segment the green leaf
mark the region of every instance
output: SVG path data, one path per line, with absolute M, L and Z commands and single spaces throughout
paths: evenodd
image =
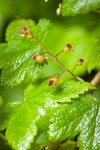
M 100 102 L 100 83 L 96 86 L 97 88 L 93 93 L 94 97 Z
M 4 58 L 5 58 L 7 45 L 6 43 L 2 43 L 1 45 L 0 43 L 0 69 L 4 68 L 2 67 L 5 66 L 6 62 Z
M 59 84 L 58 85 L 51 88 L 46 84 L 49 82 L 49 79 L 44 79 L 46 80 L 39 80 L 34 87 L 34 88 L 31 94 L 29 95 L 34 96 L 32 95 L 37 96 L 38 94 L 41 99 L 41 96 L 45 98 L 47 97 L 48 98 L 49 96 L 49 100 L 53 101 L 53 100 L 57 102 L 70 102 L 72 98 L 78 98 L 79 96 L 79 95 L 83 94 L 88 91 L 90 90 L 88 89 L 95 89 L 95 87 L 94 87 L 90 84 L 86 82 L 81 83 L 81 82 L 73 80 L 67 80 L 59 82 Z M 29 92 L 30 90 L 29 88 L 29 90 L 27 89 Z
M 27 107 L 28 103 L 25 105 L 24 106 L 24 102 L 19 104 L 15 102 L 16 103 L 9 103 L 5 105 L 0 108 L 0 130 L 5 130 L 3 129 L 7 128 L 6 134 L 6 138 L 10 139 L 8 140 L 11 145 L 12 143 L 12 147 L 15 149 L 22 150 L 22 149 L 26 149 L 28 148 L 31 141 L 33 141 L 33 137 L 35 136 L 37 131 L 37 127 L 35 126 L 33 118 L 34 118 L 34 117 L 31 110 L 29 109 L 32 108 L 28 106 Z
M 32 112 L 31 108 L 28 104 L 27 102 L 26 106 L 24 103 L 20 105 L 18 109 L 17 107 L 17 111 L 13 116 L 10 121 L 10 125 L 9 123 L 6 133 L 6 137 L 8 140 L 9 144 L 11 144 L 14 149 L 19 150 L 25 150 L 29 148 L 30 147 L 30 143 L 34 141 L 33 140 L 35 136 L 37 133 L 37 128 L 35 124 L 34 123 L 34 119 L 33 121 L 34 115 Z
M 71 139 L 75 137 L 75 136 L 79 134 L 78 141 L 78 147 L 80 147 L 80 150 L 99 150 L 100 148 L 100 111 L 100 107 L 97 103 L 97 102 L 94 98 L 94 97 L 88 94 L 81 96 L 79 100 L 76 100 L 71 103 L 69 103 L 65 105 L 58 105 L 60 106 L 56 108 L 54 114 L 52 115 L 50 127 L 49 132 L 50 140 L 55 141 L 62 141 L 68 138 Z
M 67 141 L 61 144 L 60 147 L 62 147 L 58 150 L 75 150 L 77 147 L 77 143 L 73 140 L 67 140 Z
M 23 87 L 21 85 L 17 85 L 19 86 L 16 86 L 12 88 L 5 88 L 7 89 L 3 88 L 0 87 L 0 94 L 5 104 L 11 102 L 19 102 L 23 101 L 24 97 L 23 91 Z
M 41 19 L 37 25 L 35 25 L 34 21 L 30 20 L 17 20 L 13 22 L 8 26 L 6 34 L 6 40 L 9 41 L 5 44 L 1 44 L 0 48 L 0 52 L 2 52 L 0 58 L 1 56 L 1 60 L 0 67 L 3 68 L 1 76 L 1 85 L 11 86 L 17 85 L 24 80 L 25 76 L 28 75 L 33 81 L 38 78 L 40 70 L 43 68 L 43 64 L 41 65 L 37 64 L 32 58 L 33 54 L 43 53 L 44 51 L 39 45 L 33 38 L 23 37 L 21 35 L 21 31 L 23 27 L 29 28 L 30 32 L 34 35 L 37 36 L 40 41 L 43 42 L 43 41 L 46 36 L 49 29 L 50 25 L 49 21 L 45 19 Z
M 96 36 L 97 40 L 95 44 L 94 44 L 92 49 L 90 51 L 88 55 L 88 59 L 89 63 L 88 67 L 88 71 L 91 72 L 92 69 L 99 67 L 100 69 L 100 35 L 99 37 L 100 33 L 100 28 L 97 33 L 97 38 Z
M 0 123 L 1 129 L 4 129 L 4 127 L 7 127 L 6 134 L 6 139 L 7 137 L 9 143 L 11 144 L 14 149 L 18 150 L 22 149 L 25 150 L 29 148 L 30 146 L 30 144 L 34 139 L 37 133 L 37 129 L 42 132 L 44 131 L 47 132 L 49 124 L 50 124 L 50 119 L 54 113 L 56 109 L 59 109 L 59 106 L 63 106 L 64 108 L 65 104 L 62 103 L 71 101 L 71 98 L 75 98 L 79 97 L 79 94 L 82 94 L 90 89 L 94 89 L 93 88 L 90 84 L 86 83 L 83 83 L 72 80 L 73 81 L 67 81 L 59 83 L 59 85 L 52 88 L 48 87 L 47 83 L 48 81 L 48 79 L 45 80 L 40 80 L 34 85 L 30 84 L 25 90 L 24 95 L 24 101 L 20 103 L 15 107 L 13 111 L 7 105 L 6 109 L 1 110 L 1 121 Z M 3 113 L 4 115 L 4 116 L 2 115 Z M 7 115 L 8 113 L 8 117 Z
M 0 130 L 3 130 L 8 126 L 10 118 L 13 116 L 14 112 L 15 111 L 18 104 L 19 103 L 16 102 L 12 103 L 8 103 L 4 105 L 3 104 L 0 108 Z
M 61 12 L 63 16 L 66 16 L 73 15 L 71 16 L 81 14 L 85 14 L 89 12 L 97 9 L 100 8 L 100 0 L 88 0 L 90 1 L 84 0 L 63 0 Z

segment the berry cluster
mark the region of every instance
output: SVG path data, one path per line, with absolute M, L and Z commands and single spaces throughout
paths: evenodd
M 61 77 L 63 73 L 67 71 L 68 72 L 75 78 L 78 80 L 83 81 L 73 73 L 75 69 L 77 66 L 81 66 L 84 62 L 84 60 L 82 58 L 78 60 L 77 61 L 72 71 L 70 70 L 65 66 L 63 66 L 65 65 L 61 63 L 57 57 L 59 55 L 64 52 L 65 53 L 66 53 L 70 52 L 74 50 L 74 46 L 71 44 L 66 44 L 62 50 L 60 51 L 55 55 L 54 55 L 46 48 L 45 47 L 38 38 L 31 33 L 29 28 L 25 27 L 22 27 L 21 29 L 20 36 L 29 38 L 33 38 L 45 51 L 46 52 L 44 53 L 40 53 L 35 55 L 35 53 L 32 57 L 32 59 L 37 63 L 41 65 L 42 64 L 47 64 L 47 61 L 49 61 L 49 59 L 45 57 L 45 54 L 46 53 L 52 56 L 52 57 L 51 59 L 59 63 L 60 66 L 63 67 L 64 70 L 63 71 L 59 76 L 56 76 L 56 75 L 52 77 L 51 78 L 48 83 L 48 86 L 51 87 L 55 85 L 59 82 L 59 78 Z

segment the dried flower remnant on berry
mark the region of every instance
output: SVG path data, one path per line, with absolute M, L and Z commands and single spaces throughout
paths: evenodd
M 42 64 L 45 63 L 45 58 L 43 54 L 36 54 L 38 55 L 33 55 L 32 57 L 38 64 Z
M 78 59 L 75 66 L 74 67 L 72 71 L 73 72 L 75 70 L 77 66 L 81 66 L 84 62 L 84 60 L 82 59 Z
M 65 52 L 69 52 L 74 50 L 74 46 L 71 44 L 66 44 L 62 50 L 56 54 L 56 57 L 62 53 Z
M 84 61 L 83 59 L 79 59 L 77 62 L 77 65 L 81 65 L 85 62 Z
M 52 87 L 53 86 L 59 82 L 59 77 L 58 76 L 54 76 L 49 80 L 48 85 L 50 87 Z
M 63 47 L 63 52 L 66 52 L 73 51 L 74 47 L 72 44 L 66 44 L 64 48 Z
M 20 36 L 25 37 L 26 36 L 28 38 L 32 38 L 32 35 L 29 28 L 25 27 L 22 27 L 21 30 Z
M 21 29 L 21 34 L 20 35 L 24 37 L 25 36 L 29 34 L 30 32 L 29 28 L 27 28 L 23 26 Z

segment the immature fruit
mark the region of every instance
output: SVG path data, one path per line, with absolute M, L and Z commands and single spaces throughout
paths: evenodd
M 45 62 L 45 58 L 43 54 L 39 54 L 37 55 L 33 55 L 33 59 L 38 63 L 41 64 Z
M 50 87 L 52 87 L 53 86 L 59 82 L 59 77 L 58 76 L 54 76 L 49 80 L 48 85 Z
M 85 62 L 84 61 L 83 59 L 79 59 L 77 62 L 77 65 L 81 65 Z
M 74 48 L 72 44 L 66 44 L 63 50 L 63 52 L 66 52 L 73 51 Z

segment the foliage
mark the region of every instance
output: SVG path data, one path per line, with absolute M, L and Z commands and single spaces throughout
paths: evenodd
M 13 14 L 17 14 L 21 17 L 33 16 L 38 17 L 33 20 L 31 19 L 18 19 L 10 22 L 5 32 L 5 40 L 0 45 L 0 149 L 9 150 L 13 149 L 18 150 L 57 150 L 99 150 L 100 148 L 100 94 L 100 85 L 96 88 L 86 81 L 88 77 L 91 78 L 91 76 L 87 75 L 87 69 L 90 74 L 93 69 L 100 70 L 100 27 L 99 14 L 95 14 L 95 12 L 99 12 L 100 6 L 100 0 L 80 1 L 81 0 L 75 1 L 63 0 L 62 4 L 58 8 L 61 13 L 60 17 L 53 15 L 56 10 L 57 6 L 61 1 L 56 2 L 48 1 L 47 3 L 43 2 L 34 2 L 34 7 L 32 4 L 33 2 L 25 0 L 23 4 L 23 0 L 19 2 L 15 1 L 16 5 L 16 9 L 12 8 L 13 0 L 9 4 L 7 0 L 0 0 L 0 6 L 1 10 L 0 14 L 2 22 L 0 26 L 3 30 L 4 21 L 11 16 L 13 19 Z M 70 15 L 75 16 L 76 14 L 88 14 L 77 16 L 72 18 L 70 17 L 63 18 L 62 16 L 68 16 Z M 43 56 L 42 60 L 37 61 L 36 57 L 41 55 Z M 39 19 L 42 15 L 51 19 L 51 21 L 47 19 Z M 41 5 L 39 14 L 36 14 L 36 8 L 39 8 L 39 5 Z M 50 5 L 52 9 L 50 18 L 49 15 Z M 85 75 L 84 80 L 78 76 Z M 17 13 L 19 4 L 21 5 L 18 13 Z M 28 13 L 26 10 L 26 6 L 28 6 Z M 94 11 L 88 15 L 89 11 Z M 3 7 L 8 8 L 4 11 Z M 21 12 L 22 3 L 23 5 L 22 11 Z M 46 10 L 42 9 L 46 6 Z M 36 23 L 38 18 L 38 23 Z M 73 50 L 70 48 L 73 47 Z
M 67 0 L 63 0 L 62 7 L 62 13 L 65 17 L 65 14 L 67 16 L 71 15 L 84 14 L 89 12 L 90 11 L 96 10 L 96 9 L 100 8 L 100 1 L 98 0 L 94 1 L 96 0 L 88 0 L 90 1 L 84 0 L 85 1 L 79 0 L 71 0 L 73 1 Z
M 3 68 L 3 69 L 1 77 L 1 84 L 3 85 L 7 84 L 5 85 L 13 86 L 19 84 L 24 78 L 26 74 L 27 73 L 30 77 L 31 75 L 32 80 L 35 80 L 37 77 L 42 66 L 40 65 L 39 65 L 32 60 L 32 55 L 35 54 L 42 53 L 43 51 L 39 45 L 39 44 L 34 41 L 32 40 L 34 39 L 24 38 L 21 35 L 21 29 L 23 26 L 23 25 L 27 27 L 29 24 L 31 32 L 36 34 L 42 42 L 48 31 L 49 25 L 49 21 L 44 20 L 40 20 L 37 26 L 35 24 L 33 21 L 29 20 L 25 22 L 25 20 L 21 20 L 23 21 L 16 21 L 12 23 L 11 24 L 7 30 L 6 37 L 6 41 L 8 41 L 8 43 L 4 44 L 5 45 L 1 44 L 0 51 L 5 51 L 2 57 L 2 54 L 1 57 L 1 63 L 0 65 L 2 70 L 2 66 Z M 16 29 L 16 33 L 14 34 L 13 34 L 15 31 Z M 8 56 L 9 54 L 9 58 Z M 12 57 L 13 55 L 13 59 Z
M 98 30 L 97 29 L 98 34 L 96 43 L 93 47 L 91 51 L 89 53 L 89 58 L 88 58 L 90 62 L 88 68 L 89 72 L 96 67 L 100 68 L 100 60 L 99 62 L 100 58 L 100 36 L 99 38 L 100 31 Z M 93 59 L 90 59 L 91 58 Z

